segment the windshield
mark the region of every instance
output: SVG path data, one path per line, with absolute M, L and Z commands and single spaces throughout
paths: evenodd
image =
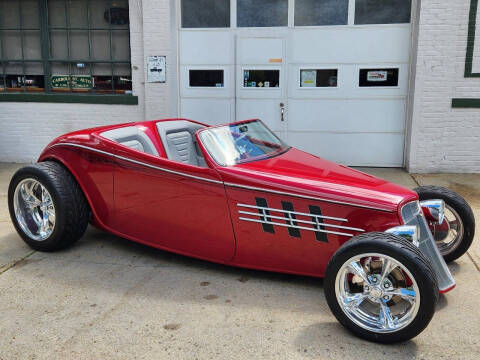
M 220 165 L 227 166 L 259 160 L 271 157 L 280 154 L 290 148 L 285 144 L 274 134 L 259 120 L 252 120 L 252 121 L 204 129 L 199 134 L 200 140 L 214 160 Z

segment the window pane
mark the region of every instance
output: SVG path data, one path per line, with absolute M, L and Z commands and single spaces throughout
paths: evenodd
M 88 24 L 87 23 L 87 5 L 85 0 L 67 0 L 68 10 L 69 19 L 70 27 L 77 28 L 87 28 Z
M 18 60 L 22 59 L 21 38 L 21 31 L 4 31 L 3 34 L 3 46 L 4 54 L 5 58 L 10 60 L 14 59 Z
M 252 87 L 261 88 L 263 87 L 268 88 L 275 87 L 279 87 L 280 70 L 244 70 L 244 82 L 243 87 L 254 88 Z
M 41 54 L 41 50 L 40 31 L 24 31 L 24 58 L 26 59 L 37 60 L 35 59 L 41 60 L 42 56 Z
M 111 1 L 100 0 L 98 1 L 89 1 L 89 12 L 91 27 L 98 28 L 108 28 L 108 21 L 104 17 L 105 12 L 110 8 Z
M 310 26 L 333 25 L 346 25 L 348 22 L 348 0 L 295 0 L 295 26 Z
M 189 70 L 189 85 L 192 87 L 224 87 L 224 70 Z
M 49 37 L 50 43 L 50 54 L 51 58 L 56 59 L 67 59 L 68 55 L 67 50 L 67 36 L 66 31 L 62 30 L 52 30 Z
M 230 0 L 181 0 L 181 8 L 182 28 L 213 28 L 230 27 Z
M 237 0 L 237 27 L 263 27 L 288 26 L 288 0 L 264 0 L 260 1 L 256 0 Z
M 359 75 L 359 87 L 377 87 L 394 86 L 398 86 L 399 76 L 399 68 L 392 68 L 390 69 L 361 69 Z
M 22 24 L 23 28 L 34 29 L 40 29 L 39 11 L 38 0 L 22 0 Z
M 130 59 L 129 36 L 129 31 L 112 31 L 112 56 L 114 60 L 121 60 L 121 61 Z
M 88 31 L 70 31 L 70 59 L 88 59 Z
M 355 7 L 355 24 L 381 24 L 404 23 L 410 23 L 411 7 L 411 0 L 356 0 Z
M 337 87 L 338 69 L 302 69 L 300 72 L 300 87 Z
M 47 5 L 48 3 L 48 18 L 49 26 L 56 27 L 66 27 L 65 6 L 65 0 L 48 0 Z
M 91 53 L 92 59 L 99 60 L 110 60 L 110 44 L 109 35 L 110 37 L 109 31 L 105 31 L 101 30 L 102 31 L 91 31 Z M 112 47 L 114 46 L 112 38 Z M 113 39 L 113 33 L 112 36 Z
M 0 2 L 0 22 L 3 28 L 19 28 L 20 26 L 19 1 L 4 1 L 6 0 Z

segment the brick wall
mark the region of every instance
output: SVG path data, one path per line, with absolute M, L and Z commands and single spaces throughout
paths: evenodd
M 0 102 L 0 162 L 34 162 L 42 150 L 53 138 L 64 133 L 84 128 L 96 126 L 172 116 L 176 116 L 176 102 L 174 89 L 176 82 L 175 56 L 171 50 L 172 43 L 170 15 L 170 4 L 175 0 L 129 0 L 130 14 L 131 51 L 133 94 L 138 96 L 138 105 L 58 104 L 52 103 Z M 146 83 L 146 58 L 150 55 L 167 55 L 167 83 Z
M 407 169 L 412 172 L 480 172 L 480 109 L 455 109 L 451 107 L 452 98 L 480 98 L 480 78 L 464 78 L 464 73 L 470 0 L 421 0 L 421 8 L 417 26 L 418 38 L 416 69 L 413 86 L 414 90 L 411 112 L 411 135 L 407 150 Z M 477 37 L 478 46 L 480 46 L 480 37 Z

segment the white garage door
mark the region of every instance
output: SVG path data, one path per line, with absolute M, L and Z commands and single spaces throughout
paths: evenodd
M 213 124 L 258 117 L 291 145 L 328 159 L 349 165 L 364 166 L 403 166 L 403 155 L 410 44 L 411 0 L 182 0 L 180 8 L 180 102 L 181 116 Z

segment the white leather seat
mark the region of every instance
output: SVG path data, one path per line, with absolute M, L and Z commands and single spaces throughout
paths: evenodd
M 205 161 L 196 141 L 195 132 L 199 129 L 203 128 L 203 126 L 183 120 L 176 120 L 172 121 L 157 122 L 157 129 L 165 149 L 168 159 L 192 165 L 206 167 Z
M 147 153 L 155 156 L 159 155 L 153 143 L 149 137 L 143 131 L 139 129 L 135 126 L 129 126 L 106 131 L 101 133 L 101 136 L 105 137 L 109 139 L 117 142 L 123 145 L 139 151 Z

